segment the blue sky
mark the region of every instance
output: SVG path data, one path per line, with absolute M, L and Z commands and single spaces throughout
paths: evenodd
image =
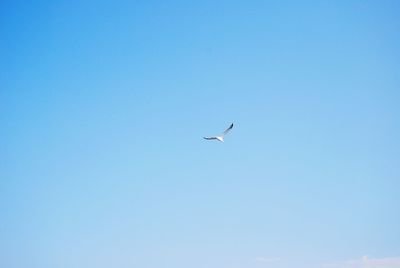
M 104 1 L 2 1 L 0 5 L 0 121 L 0 266 L 12 268 L 99 267 L 285 268 L 356 267 L 400 268 L 400 164 L 400 22 L 398 1 L 257 1 Z M 225 143 L 207 142 L 201 137 L 223 131 L 232 121 L 235 127 Z

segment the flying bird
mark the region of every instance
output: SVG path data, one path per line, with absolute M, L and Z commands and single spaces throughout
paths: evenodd
M 204 137 L 204 139 L 209 140 L 217 140 L 221 142 L 225 141 L 224 140 L 225 135 L 228 134 L 233 127 L 233 122 L 223 133 L 217 136 Z

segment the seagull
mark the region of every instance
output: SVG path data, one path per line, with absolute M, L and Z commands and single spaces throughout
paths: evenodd
M 204 139 L 209 140 L 217 140 L 221 142 L 225 141 L 224 140 L 225 135 L 228 134 L 233 127 L 233 123 L 220 135 L 216 136 L 204 137 Z

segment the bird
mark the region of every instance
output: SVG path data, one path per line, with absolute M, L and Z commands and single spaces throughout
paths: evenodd
M 224 138 L 226 134 L 228 134 L 233 127 L 234 125 L 232 122 L 231 125 L 221 134 L 217 136 L 204 137 L 204 139 L 209 140 L 217 140 L 221 142 L 224 142 Z

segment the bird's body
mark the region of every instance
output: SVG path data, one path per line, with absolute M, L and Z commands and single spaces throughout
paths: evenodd
M 224 137 L 222 136 L 215 136 L 211 137 L 204 137 L 204 139 L 209 140 L 217 140 L 221 142 L 225 141 L 224 140 Z
M 228 135 L 228 133 L 233 127 L 233 123 L 220 135 L 216 136 L 204 137 L 204 139 L 209 140 L 217 140 L 221 142 L 224 142 L 224 138 L 227 133 Z

